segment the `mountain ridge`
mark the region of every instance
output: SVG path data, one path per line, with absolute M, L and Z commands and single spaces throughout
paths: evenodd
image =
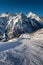
M 0 36 L 2 34 L 2 38 L 3 38 L 4 33 L 5 35 L 6 40 L 8 36 L 9 39 L 10 38 L 15 37 L 19 34 L 26 33 L 31 33 L 36 30 L 43 28 L 43 18 L 41 18 L 37 15 L 31 12 L 27 15 L 24 15 L 24 13 L 15 14 L 3 13 L 0 17 Z M 0 37 L 0 38 L 1 38 L 1 37 Z

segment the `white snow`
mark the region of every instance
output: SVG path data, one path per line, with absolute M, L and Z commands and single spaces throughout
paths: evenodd
M 35 14 L 31 12 L 27 15 L 28 19 L 30 16 L 32 19 L 36 19 L 38 21 L 43 21 L 39 18 L 40 17 Z
M 0 64 L 3 65 L 43 65 L 43 37 L 42 39 L 41 37 L 43 34 L 41 34 L 43 31 L 43 29 L 40 30 L 36 32 L 31 34 L 32 35 L 28 34 L 23 34 L 18 38 L 10 40 L 9 41 L 4 43 L 2 41 L 2 45 L 0 41 Z M 39 38 L 41 39 L 36 39 L 38 36 Z M 40 33 L 40 37 L 39 37 L 39 33 Z M 33 38 L 34 36 L 34 40 Z M 37 32 L 38 32 L 38 33 L 37 34 Z M 35 33 L 36 33 L 36 34 L 35 35 Z
M 11 14 L 2 13 L 0 17 L 7 17 Z

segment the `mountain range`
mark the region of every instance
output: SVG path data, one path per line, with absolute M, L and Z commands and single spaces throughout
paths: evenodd
M 38 15 L 35 14 L 31 12 L 30 13 L 26 15 L 23 13 L 22 12 L 18 14 L 9 14 L 7 11 L 6 13 L 2 13 L 0 16 L 0 40 L 6 39 L 7 40 L 8 40 L 12 38 L 18 37 L 22 34 L 26 34 L 24 33 L 28 34 L 26 33 L 31 33 L 36 31 L 42 28 L 43 28 L 43 18 L 38 16 Z
M 6 13 L 2 13 L 0 16 L 0 65 L 43 65 L 43 17 L 39 17 L 39 16 L 31 12 L 30 13 L 26 15 L 22 13 L 16 14 L 9 14 L 7 11 Z

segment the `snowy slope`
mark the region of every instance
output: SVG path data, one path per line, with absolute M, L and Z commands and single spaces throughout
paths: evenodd
M 22 34 L 18 39 L 13 39 L 8 42 L 2 43 L 0 42 L 0 65 L 43 65 L 43 39 L 40 37 L 40 40 L 39 39 L 36 39 L 36 36 L 33 35 L 31 34 L 30 36 L 29 34 Z M 39 34 L 39 32 L 41 33 L 42 32 L 42 30 L 40 30 L 35 33 Z M 35 39 L 33 40 L 33 38 L 32 37 L 35 37 Z M 41 34 L 40 34 L 41 37 Z M 38 36 L 39 37 L 39 35 Z M 38 33 L 37 32 L 38 32 Z M 35 34 L 36 35 L 36 34 Z M 35 39 L 36 39 L 36 40 Z

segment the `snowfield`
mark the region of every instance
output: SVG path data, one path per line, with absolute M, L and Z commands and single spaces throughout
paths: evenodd
M 4 43 L 2 42 L 0 42 L 0 65 L 43 65 L 43 39 L 39 38 L 41 39 L 36 39 L 36 40 L 32 38 L 36 36 L 32 36 L 32 37 L 28 34 L 22 34 L 19 38 L 10 40 L 9 41 Z M 41 35 L 40 34 L 40 36 L 41 36 Z M 29 36 L 30 36 L 30 37 L 29 38 Z

